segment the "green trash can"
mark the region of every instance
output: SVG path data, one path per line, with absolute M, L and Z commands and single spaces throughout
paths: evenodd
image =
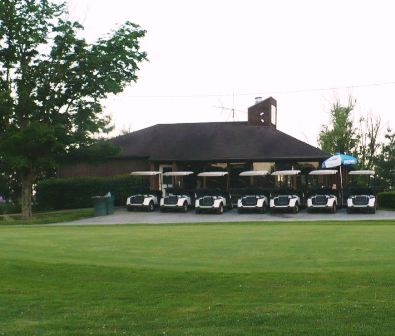
M 106 209 L 107 215 L 112 214 L 114 213 L 114 209 L 115 197 L 109 193 L 106 196 Z
M 92 197 L 94 204 L 94 215 L 97 216 L 103 216 L 107 215 L 107 201 L 108 197 L 104 196 L 96 196 Z

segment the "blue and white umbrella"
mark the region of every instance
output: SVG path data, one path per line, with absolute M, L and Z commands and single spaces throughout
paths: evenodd
M 339 167 L 340 182 L 340 186 L 341 204 L 343 203 L 343 181 L 342 166 L 354 165 L 358 162 L 356 158 L 352 156 L 344 154 L 338 153 L 337 153 L 326 160 L 322 163 L 322 168 L 332 168 Z
M 343 166 L 353 165 L 357 164 L 357 159 L 354 157 L 349 155 L 338 153 L 337 153 L 326 160 L 322 163 L 322 168 L 331 168 Z

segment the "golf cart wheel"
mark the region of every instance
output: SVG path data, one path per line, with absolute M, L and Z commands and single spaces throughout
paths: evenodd
M 297 202 L 295 206 L 293 209 L 293 213 L 296 214 L 299 212 L 299 206 Z
M 224 212 L 224 208 L 222 203 L 221 203 L 217 211 L 218 214 L 223 214 Z
M 150 211 L 148 212 L 153 212 L 155 210 L 155 206 L 153 202 L 151 201 L 149 204 L 148 210 Z
M 331 209 L 332 214 L 333 213 L 336 213 L 337 210 L 336 203 L 334 203 Z
M 368 211 L 370 212 L 368 213 L 375 214 L 376 212 L 376 207 L 374 207 Z
M 164 213 L 165 211 L 166 213 L 166 208 L 162 207 L 164 208 L 160 208 L 160 212 Z
M 262 206 L 259 210 L 259 213 L 262 214 L 264 214 L 265 213 L 267 208 L 265 203 L 264 202 Z
M 347 208 L 347 213 L 350 214 L 353 212 L 351 208 Z
M 197 208 L 195 210 L 196 215 L 197 214 L 201 214 L 201 210 Z
M 241 214 L 243 213 L 243 209 L 239 208 L 238 207 L 237 211 L 240 215 Z
M 182 210 L 184 211 L 182 212 L 186 212 L 184 213 L 188 212 L 188 206 L 187 202 L 184 202 Z

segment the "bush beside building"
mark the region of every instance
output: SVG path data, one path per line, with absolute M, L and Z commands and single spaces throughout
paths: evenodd
M 36 187 L 35 204 L 36 208 L 42 210 L 55 210 L 85 208 L 93 206 L 92 196 L 104 195 L 109 192 L 115 196 L 115 205 L 119 206 L 125 204 L 126 199 L 134 189 L 140 185 L 140 179 L 133 176 L 117 176 L 112 178 L 90 177 L 62 178 L 56 178 L 40 181 Z
M 395 209 L 395 191 L 390 191 L 392 192 L 386 192 L 378 193 L 377 198 L 378 196 L 378 204 L 380 208 L 389 209 Z

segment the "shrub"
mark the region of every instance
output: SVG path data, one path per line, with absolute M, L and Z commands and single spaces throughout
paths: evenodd
M 110 178 L 90 177 L 66 178 L 53 178 L 41 181 L 36 185 L 35 204 L 36 209 L 43 210 L 53 210 L 85 208 L 93 206 L 92 196 L 105 195 L 108 192 L 115 196 L 115 205 L 124 205 L 127 198 L 133 190 L 140 185 L 141 178 L 131 176 L 119 176 Z
M 7 214 L 13 214 L 18 213 L 22 210 L 21 209 L 19 205 L 16 205 L 10 202 L 5 202 L 7 203 L 0 203 L 0 215 Z
M 394 209 L 395 209 L 395 191 L 390 191 L 392 192 L 386 192 L 378 193 L 378 205 L 383 208 Z

